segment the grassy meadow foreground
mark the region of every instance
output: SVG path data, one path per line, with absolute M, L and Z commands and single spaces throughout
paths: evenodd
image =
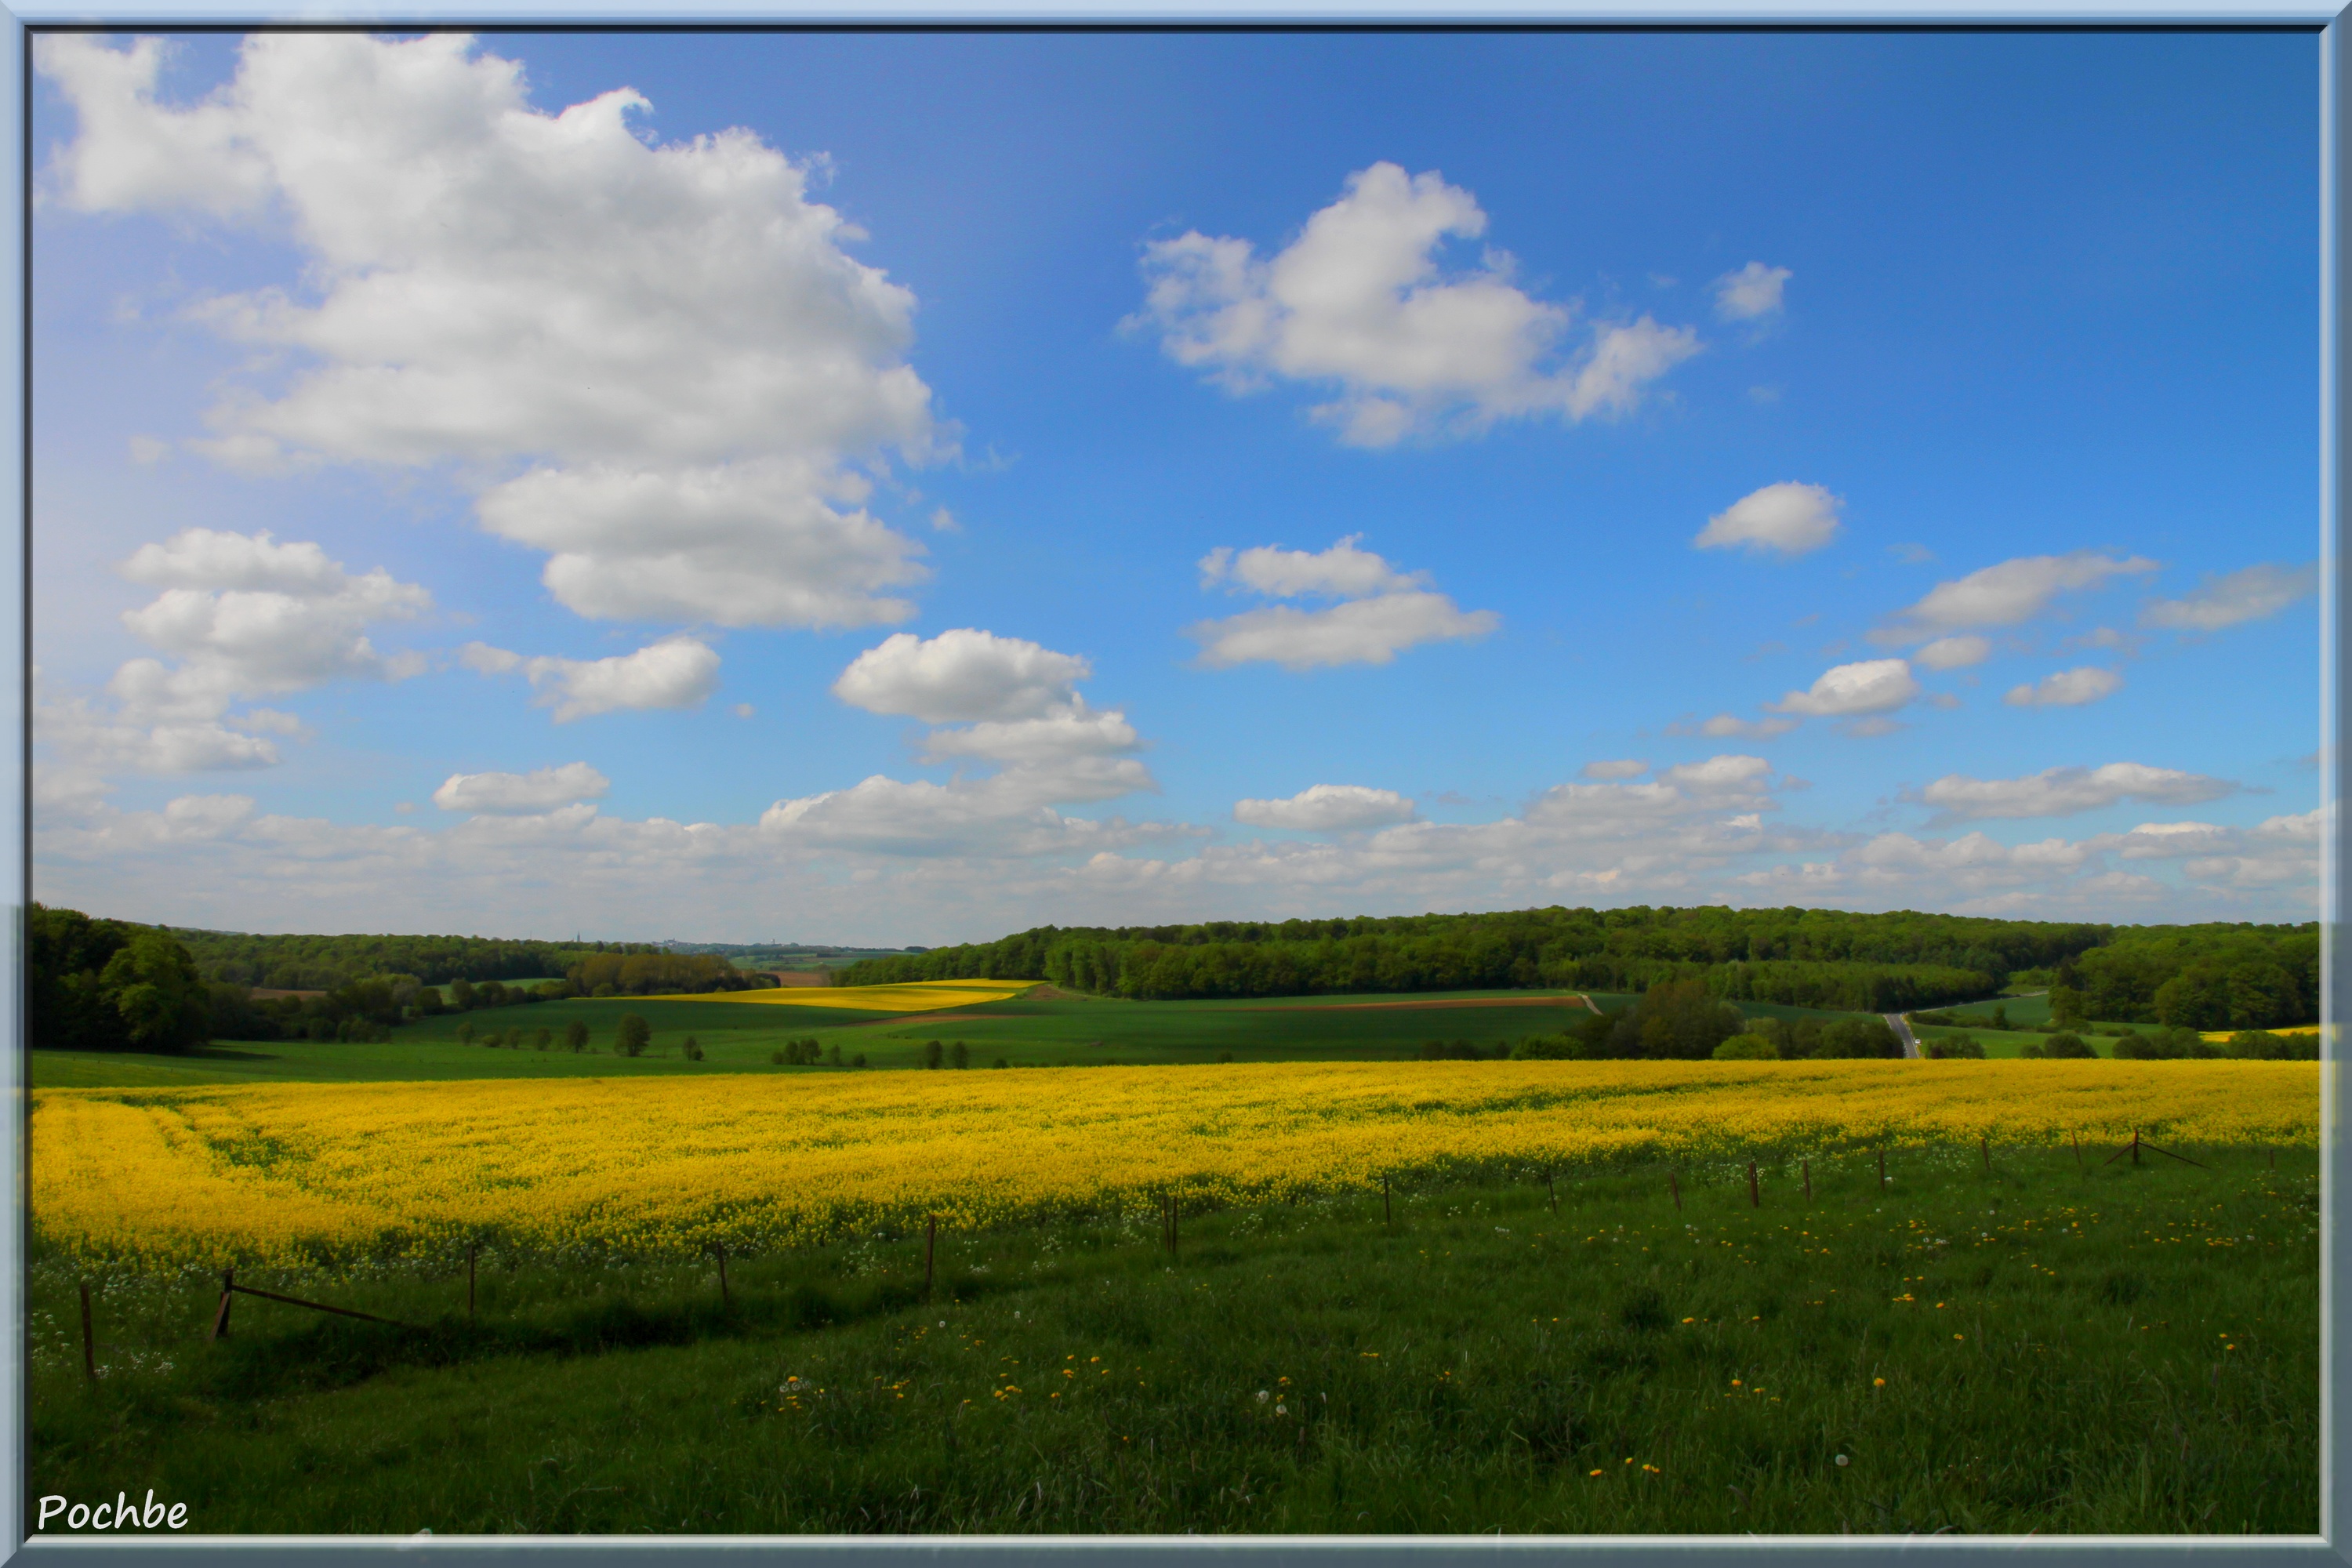
M 33 1492 L 111 1489 L 127 1465 L 188 1502 L 203 1531 L 2308 1531 L 2317 1527 L 2316 1068 L 2301 1063 L 1320 1063 L 1029 1072 L 671 1072 L 633 1079 L 43 1089 L 34 1097 Z M 373 1324 L 239 1296 L 227 1338 L 206 1343 L 225 1262 L 243 1282 L 395 1319 Z M 91 1282 L 100 1377 L 83 1375 L 77 1285 Z M 2202 1163 L 2105 1158 L 2131 1131 Z

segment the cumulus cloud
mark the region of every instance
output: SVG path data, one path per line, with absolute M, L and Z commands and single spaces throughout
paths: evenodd
M 1358 785 L 1316 784 L 1288 799 L 1244 799 L 1235 803 L 1233 814 L 1236 821 L 1248 826 L 1310 832 L 1328 832 L 1383 826 L 1413 820 L 1418 813 L 1412 802 L 1396 792 Z
M 2157 570 L 2159 563 L 2142 557 L 2117 558 L 2089 550 L 2066 554 L 2014 558 L 1938 584 L 1922 599 L 1870 634 L 1874 641 L 1891 646 L 1928 641 L 1974 627 L 2017 626 L 2042 615 L 2060 594 L 2097 588 L 2116 576 L 2140 574 Z
M 680 635 L 626 654 L 589 661 L 549 656 L 527 657 L 478 642 L 465 645 L 458 657 L 466 667 L 491 676 L 520 671 L 534 689 L 536 705 L 552 708 L 555 723 L 616 710 L 680 709 L 699 705 L 716 690 L 720 656 L 698 638 Z
M 1936 780 L 1906 798 L 1938 809 L 1938 823 L 1990 818 L 2019 818 L 2067 816 L 2135 800 L 2152 805 L 2192 805 L 2219 799 L 2238 792 L 2242 786 L 2222 779 L 2133 763 L 2114 763 L 2095 768 L 2056 767 L 2017 778 L 1987 780 L 1954 773 Z
M 1489 248 L 1476 268 L 1446 273 L 1439 258 L 1445 241 L 1483 237 L 1488 219 L 1469 192 L 1384 161 L 1348 176 L 1341 197 L 1312 216 L 1294 243 L 1265 258 L 1246 240 L 1192 232 L 1144 247 L 1147 300 L 1135 323 L 1159 328 L 1168 355 L 1239 393 L 1279 378 L 1336 387 L 1338 397 L 1312 411 L 1349 444 L 1381 447 L 1414 435 L 1469 433 L 1503 419 L 1549 413 L 1572 420 L 1631 410 L 1649 385 L 1700 348 L 1691 329 L 1662 327 L 1651 318 L 1590 324 L 1574 351 L 1561 352 L 1577 318 L 1574 306 L 1538 301 L 1515 284 L 1512 258 Z
M 1357 547 L 1358 535 L 1346 537 L 1320 553 L 1261 546 L 1235 552 L 1227 547 L 1213 551 L 1200 563 L 1203 588 L 1225 583 L 1232 591 L 1250 590 L 1270 597 L 1334 596 L 1345 602 L 1313 611 L 1278 604 L 1192 626 L 1184 634 L 1202 646 L 1199 662 L 1206 668 L 1227 668 L 1246 662 L 1273 662 L 1293 669 L 1356 663 L 1386 664 L 1403 649 L 1432 641 L 1474 639 L 1497 628 L 1500 617 L 1491 611 L 1464 612 L 1451 596 L 1434 591 L 1425 572 L 1400 573 L 1380 556 Z
M 1808 716 L 1842 717 L 1884 714 L 1903 707 L 1923 693 L 1905 658 L 1887 658 L 1839 665 L 1824 672 L 1807 691 L 1789 691 L 1780 702 L 1764 704 L 1768 711 Z
M 1714 515 L 1693 542 L 1696 548 L 1744 547 L 1752 552 L 1775 552 L 1787 556 L 1801 555 L 1830 543 L 1839 531 L 1842 500 L 1822 486 L 1795 482 L 1770 484 L 1744 497 L 1722 513 Z
M 211 457 L 249 469 L 322 461 L 446 468 L 480 482 L 483 525 L 550 554 L 544 582 L 558 601 L 590 617 L 848 627 L 904 620 L 912 607 L 889 591 L 920 580 L 919 547 L 865 512 L 868 469 L 893 458 L 921 462 L 947 448 L 927 388 L 908 363 L 914 298 L 843 248 L 862 237 L 831 207 L 807 199 L 812 173 L 740 129 L 662 143 L 632 128 L 647 101 L 624 88 L 550 115 L 529 105 L 521 68 L 450 33 L 395 41 L 357 34 L 288 33 L 247 37 L 233 79 L 203 101 L 180 107 L 156 98 L 165 45 L 60 35 L 40 40 L 37 65 L 72 105 L 79 125 L 47 173 L 53 199 L 78 213 L 152 213 L 286 237 L 302 255 L 302 282 L 204 300 L 192 317 L 255 356 L 209 411 Z
M 265 734 L 299 735 L 303 726 L 292 714 L 263 707 L 231 712 L 239 700 L 299 692 L 337 679 L 398 679 L 420 670 L 423 660 L 414 654 L 382 655 L 366 635 L 373 625 L 414 618 L 432 607 L 424 587 L 396 581 L 382 568 L 352 574 L 313 542 L 277 542 L 267 531 L 250 534 L 193 528 L 140 548 L 120 569 L 131 581 L 161 590 L 152 602 L 121 616 L 125 628 L 169 658 L 138 658 L 120 665 L 107 685 L 110 711 L 84 698 L 44 695 L 35 709 L 36 740 L 69 775 L 93 777 L 114 772 L 164 773 L 268 767 L 282 759 Z
M 366 637 L 366 627 L 383 621 L 413 618 L 432 606 L 431 595 L 418 584 L 398 583 L 381 568 L 353 575 L 312 542 L 277 543 L 267 531 L 250 535 L 193 527 L 165 542 L 142 545 L 120 569 L 132 582 L 162 590 L 152 602 L 121 616 L 128 630 L 177 660 L 175 666 L 143 658 L 122 665 L 109 686 L 130 721 L 217 719 L 239 697 L 295 692 L 339 679 L 385 679 L 414 672 L 414 663 L 382 658 Z
M 939 784 L 870 777 L 850 791 L 777 804 L 767 819 L 771 826 L 811 817 L 850 834 L 848 824 L 906 819 L 934 826 L 913 832 L 913 840 L 930 843 L 938 824 L 987 821 L 1034 829 L 1054 805 L 1110 799 L 1158 786 L 1136 752 L 1145 743 L 1121 710 L 1090 709 L 1074 685 L 1091 672 L 1087 659 L 975 628 L 958 628 L 928 639 L 900 632 L 862 654 L 846 668 L 832 689 L 840 700 L 870 711 L 917 718 L 937 725 L 920 742 L 921 760 L 928 763 L 975 761 L 999 764 L 994 775 Z
M 873 712 L 908 716 L 933 723 L 1032 720 L 1065 712 L 1078 701 L 1072 683 L 1091 674 L 1086 658 L 1048 650 L 1037 643 L 961 627 L 926 640 L 908 632 L 894 635 L 854 660 L 831 689 L 843 700 Z
M 1580 771 L 1581 776 L 1590 780 L 1613 781 L 1636 777 L 1648 770 L 1649 764 L 1644 761 L 1631 759 L 1603 760 L 1588 763 Z
M 1982 662 L 1990 655 L 1992 646 L 1988 638 L 1972 634 L 1938 638 L 1917 648 L 1910 657 L 1916 664 L 1931 669 L 1941 670 L 1970 667 Z
M 2180 631 L 2210 632 L 2273 615 L 2315 592 L 2318 576 L 2316 565 L 2295 567 L 2264 563 L 2250 566 L 2219 577 L 2208 574 L 2199 588 L 2181 599 L 2152 601 L 2140 614 L 2141 625 Z
M 2037 683 L 2021 684 L 2008 690 L 2003 700 L 2012 706 L 2080 706 L 2097 701 L 2120 689 L 2125 680 L 2119 672 L 2098 667 L 2080 667 L 2053 673 Z
M 1770 268 L 1753 260 L 1741 268 L 1718 279 L 1714 286 L 1717 314 L 1726 321 L 1752 321 L 1779 314 L 1782 310 L 1785 285 L 1793 273 L 1786 268 Z
M 610 780 L 593 765 L 581 762 L 536 770 L 525 774 L 499 772 L 452 774 L 430 797 L 438 808 L 454 812 L 502 815 L 541 813 L 577 802 L 602 798 L 609 791 Z

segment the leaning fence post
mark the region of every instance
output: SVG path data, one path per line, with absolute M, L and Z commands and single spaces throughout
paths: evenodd
M 94 1384 L 97 1379 L 95 1365 L 91 1303 L 89 1285 L 86 1279 L 79 1281 L 80 1315 L 84 1367 L 87 1380 Z
M 1551 1211 L 1556 1214 L 1558 1206 L 1553 1174 L 1550 1169 L 1547 1168 L 1545 1173 L 1546 1185 Z
M 235 1289 L 233 1267 L 224 1268 L 222 1293 L 210 1339 L 216 1342 L 229 1333 L 231 1309 Z
M 1752 1207 L 1760 1207 L 1760 1197 L 1759 1192 L 1757 1166 L 1753 1161 L 1748 1163 L 1748 1173 Z
M 2141 1141 L 2139 1130 L 2135 1127 L 2130 1148 L 2132 1163 L 2135 1168 L 2141 1163 L 2140 1155 L 2140 1146 Z
M 1682 1211 L 1683 1205 L 1675 1173 L 1669 1171 L 1669 1184 L 1670 1194 L 1678 1212 Z
M 1989 1176 L 1991 1173 L 1989 1148 L 1989 1141 L 1986 1136 L 1980 1135 L 1979 1143 L 1985 1172 Z

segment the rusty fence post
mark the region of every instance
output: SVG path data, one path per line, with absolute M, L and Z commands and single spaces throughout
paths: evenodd
M 1752 1160 L 1748 1165 L 1748 1174 L 1752 1207 L 1760 1207 L 1760 1197 L 1759 1188 L 1757 1165 Z
M 1670 1194 L 1677 1212 L 1682 1212 L 1683 1206 L 1678 1183 L 1675 1173 L 1669 1171 L 1669 1184 Z

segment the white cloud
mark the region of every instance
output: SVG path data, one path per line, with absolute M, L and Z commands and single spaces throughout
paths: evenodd
M 2102 700 L 2122 688 L 2125 680 L 2119 672 L 2097 667 L 2080 667 L 2050 674 L 2038 683 L 2021 684 L 2008 690 L 2003 701 L 2013 706 L 2081 706 Z
M 1473 432 L 1501 419 L 1549 412 L 1574 420 L 1633 408 L 1646 387 L 1701 346 L 1689 328 L 1664 328 L 1650 318 L 1593 324 L 1580 355 L 1558 353 L 1575 319 L 1573 307 L 1538 301 L 1514 284 L 1512 258 L 1489 248 L 1480 268 L 1446 276 L 1437 255 L 1448 238 L 1477 239 L 1488 220 L 1469 192 L 1383 161 L 1349 176 L 1343 195 L 1311 216 L 1295 242 L 1267 260 L 1246 240 L 1190 233 L 1145 247 L 1146 306 L 1136 321 L 1159 327 L 1166 353 L 1238 393 L 1276 377 L 1337 386 L 1339 396 L 1313 412 L 1350 444 L 1381 447 L 1412 435 Z
M 1908 797 L 1939 810 L 1939 823 L 1988 818 L 2020 818 L 2065 816 L 2109 806 L 2129 799 L 2155 805 L 2190 805 L 2219 799 L 2235 793 L 2242 786 L 2222 779 L 2133 763 L 2114 763 L 2095 768 L 2057 767 L 2018 778 L 1984 780 L 1954 773 L 1936 780 Z
M 152 602 L 121 616 L 127 629 L 172 658 L 137 658 L 120 666 L 107 685 L 114 710 L 101 711 L 84 698 L 43 698 L 36 706 L 36 740 L 74 776 L 124 771 L 158 773 L 268 767 L 282 760 L 265 732 L 295 737 L 305 731 L 295 715 L 266 708 L 229 712 L 240 699 L 297 692 L 339 679 L 398 679 L 419 671 L 423 661 L 412 654 L 381 655 L 366 635 L 370 626 L 415 617 L 431 607 L 431 595 L 422 586 L 397 582 L 381 568 L 354 575 L 312 542 L 277 543 L 266 531 L 250 535 L 194 528 L 138 549 L 121 569 L 131 581 L 162 590 Z
M 1266 545 L 1236 552 L 1226 546 L 1213 551 L 1199 563 L 1203 588 L 1224 583 L 1270 597 L 1325 596 L 1349 599 L 1427 586 L 1427 573 L 1400 574 L 1380 555 L 1357 548 L 1361 534 L 1347 536 L 1322 552 L 1312 552 Z
M 913 296 L 842 248 L 862 237 L 832 208 L 808 200 L 810 173 L 740 129 L 666 143 L 635 134 L 630 117 L 650 106 L 625 88 L 550 115 L 530 107 L 520 67 L 451 33 L 394 42 L 357 34 L 282 33 L 247 37 L 234 79 L 202 102 L 181 108 L 155 99 L 164 46 L 56 35 L 39 41 L 37 63 L 74 107 L 79 128 L 50 166 L 47 186 L 61 206 L 84 213 L 156 213 L 252 228 L 290 240 L 303 257 L 301 289 L 272 287 L 203 301 L 192 318 L 253 353 L 252 374 L 231 378 L 208 415 L 215 460 L 261 469 L 317 461 L 446 466 L 485 485 L 480 516 L 491 530 L 551 552 L 545 584 L 561 603 L 592 617 L 848 627 L 905 619 L 911 608 L 886 591 L 919 580 L 919 547 L 865 513 L 863 465 L 928 459 L 947 447 L 926 387 L 908 364 Z
M 1696 548 L 1746 547 L 1752 552 L 1773 551 L 1790 557 L 1806 553 L 1830 543 L 1839 531 L 1842 500 L 1820 485 L 1795 482 L 1769 484 L 1744 497 L 1722 513 L 1714 515 L 1693 542 Z
M 1036 643 L 962 627 L 926 640 L 909 633 L 897 633 L 854 660 L 831 689 L 843 700 L 873 712 L 909 716 L 932 723 L 1040 719 L 1069 710 L 1077 700 L 1072 683 L 1088 677 L 1091 666 L 1084 658 L 1055 652 Z
M 408 669 L 378 655 L 364 632 L 373 623 L 415 617 L 432 606 L 431 595 L 421 586 L 397 582 L 380 567 L 363 574 L 351 574 L 313 542 L 276 543 L 266 531 L 249 535 L 194 528 L 139 549 L 121 568 L 131 581 L 163 590 L 152 603 L 121 616 L 128 630 L 180 662 L 137 659 L 121 666 L 110 686 L 130 721 L 216 719 L 240 696 L 297 692 L 335 679 L 394 679 Z
M 1090 710 L 1079 704 L 1067 711 L 1033 719 L 982 721 L 961 729 L 935 730 L 924 741 L 924 761 L 962 756 L 1013 763 L 1044 763 L 1074 757 L 1117 754 L 1135 749 L 1140 743 L 1139 734 L 1118 710 Z
M 1387 664 L 1401 651 L 1425 642 L 1472 639 L 1487 635 L 1499 625 L 1499 617 L 1490 611 L 1463 612 L 1448 595 L 1417 592 L 1386 595 L 1308 613 L 1286 605 L 1264 607 L 1220 621 L 1202 622 L 1187 628 L 1185 635 L 1202 644 L 1200 663 L 1210 668 L 1225 668 L 1254 661 L 1274 662 L 1294 670 L 1353 663 Z
M 1807 691 L 1789 691 L 1780 702 L 1764 704 L 1768 711 L 1821 717 L 1847 717 L 1887 713 L 1920 697 L 1922 690 L 1906 660 L 1888 658 L 1838 665 L 1824 672 Z
M 869 486 L 855 475 L 814 473 L 802 460 L 750 460 L 675 472 L 610 468 L 537 469 L 486 491 L 477 504 L 482 523 L 493 532 L 551 552 L 542 579 L 558 602 L 591 618 L 849 628 L 903 621 L 914 605 L 886 592 L 926 580 L 929 573 L 914 560 L 923 548 L 857 509 L 837 510 L 826 496 L 863 499 Z
M 1754 321 L 1780 313 L 1783 308 L 1783 290 L 1792 273 L 1786 268 L 1771 268 L 1752 260 L 1744 267 L 1717 279 L 1715 285 L 1716 308 L 1719 317 L 1727 321 Z
M 536 770 L 527 774 L 498 772 L 451 775 L 430 797 L 437 807 L 451 812 L 507 815 L 541 813 L 572 803 L 601 798 L 609 791 L 610 779 L 585 762 Z
M 2293 568 L 2264 563 L 2218 577 L 2209 574 L 2197 590 L 2180 599 L 2155 601 L 2145 607 L 2139 618 L 2144 626 L 2187 631 L 2211 632 L 2275 614 L 2315 591 L 2318 572 L 2314 564 Z
M 1648 770 L 1649 764 L 1643 761 L 1630 759 L 1617 760 L 1601 760 L 1587 763 L 1580 772 L 1585 779 L 1610 781 L 1626 779 L 1638 776 Z
M 1294 670 L 1353 663 L 1387 664 L 1402 650 L 1430 641 L 1474 639 L 1490 634 L 1501 622 L 1491 611 L 1463 612 L 1452 597 L 1433 590 L 1427 573 L 1399 573 L 1378 554 L 1360 550 L 1353 535 L 1318 553 L 1260 546 L 1236 553 L 1226 547 L 1213 551 L 1200 563 L 1204 589 L 1223 582 L 1276 597 L 1338 596 L 1347 601 L 1318 611 L 1274 605 L 1186 627 L 1185 635 L 1202 645 L 1201 665 L 1223 668 L 1254 661 L 1274 662 Z
M 1911 657 L 1919 665 L 1931 669 L 1941 670 L 1970 667 L 1982 662 L 1990 655 L 1992 646 L 1988 638 L 1975 635 L 1963 635 L 1938 638 L 1916 649 Z
M 2091 551 L 2078 551 L 2065 555 L 2017 557 L 1938 584 L 1923 598 L 1871 635 L 1874 641 L 1892 646 L 1926 641 L 1973 627 L 2017 626 L 2042 613 L 2059 594 L 2096 588 L 2113 577 L 2157 571 L 2158 563 L 2144 557 L 2117 558 Z
M 1685 785 L 1705 791 L 1760 787 L 1772 767 L 1764 758 L 1737 754 L 1720 754 L 1699 763 L 1680 764 L 1666 769 L 1659 777 L 1664 784 L 1680 786 Z
M 477 642 L 466 645 L 459 652 L 461 664 L 489 676 L 521 671 L 534 689 L 536 704 L 554 708 L 553 720 L 559 723 L 620 710 L 683 709 L 702 703 L 716 690 L 721 658 L 712 647 L 691 637 L 670 637 L 627 654 L 584 661 L 551 656 L 527 657 Z
M 1235 803 L 1233 814 L 1236 821 L 1248 826 L 1309 832 L 1327 832 L 1375 827 L 1412 821 L 1417 814 L 1412 801 L 1396 792 L 1358 785 L 1316 784 L 1288 799 L 1244 799 Z
M 1067 816 L 1039 799 L 1039 775 L 1019 769 L 987 779 L 940 784 L 873 776 L 848 789 L 778 802 L 761 816 L 759 832 L 773 841 L 896 857 L 1017 858 L 1095 852 L 1155 837 L 1185 837 L 1187 830 L 1162 824 L 1130 825 L 1120 819 L 1100 822 Z

